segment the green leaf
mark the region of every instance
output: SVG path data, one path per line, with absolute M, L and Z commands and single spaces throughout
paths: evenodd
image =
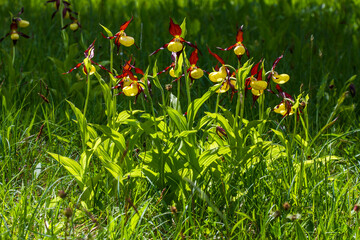
M 202 170 L 202 174 L 204 173 L 209 166 L 221 156 L 231 153 L 231 149 L 229 147 L 223 146 L 222 147 L 211 149 L 203 152 L 200 157 L 199 159 L 199 163 L 200 167 Z
M 92 124 L 94 127 L 102 132 L 114 142 L 117 147 L 120 151 L 124 151 L 126 147 L 126 143 L 123 134 L 120 133 L 109 127 L 103 125 L 93 124 Z
M 87 130 L 87 121 L 85 117 L 82 113 L 74 104 L 67 100 L 66 101 L 68 102 L 72 109 L 75 114 L 80 131 L 81 135 L 81 136 L 83 143 L 86 143 L 89 139 L 89 134 Z
M 288 140 L 284 137 L 283 133 L 277 130 L 273 129 L 271 129 L 279 138 L 283 145 L 283 146 L 287 146 L 287 144 Z
M 86 173 L 86 171 L 88 168 L 90 161 L 90 160 L 92 156 L 94 151 L 89 150 L 85 150 L 81 155 L 80 157 L 80 161 L 79 161 L 81 166 L 84 173 Z
M 105 102 L 106 110 L 105 112 L 107 116 L 113 116 L 113 114 L 116 110 L 116 106 L 117 105 L 113 104 L 113 98 L 110 87 L 109 87 L 97 72 L 94 73 L 94 74 L 98 80 L 98 81 L 100 84 L 101 88 L 104 98 Z
M 185 130 L 186 130 L 186 118 L 182 115 L 176 110 L 170 107 L 167 107 L 166 110 L 169 116 L 173 121 L 179 130 L 181 132 Z
M 158 70 L 157 65 L 157 61 L 155 61 L 153 69 L 153 82 L 156 87 L 161 90 L 162 93 L 163 91 L 163 89 L 161 85 L 157 76 L 157 72 Z
M 103 161 L 102 163 L 103 165 L 117 181 L 119 181 L 122 186 L 123 184 L 123 173 L 121 167 L 115 163 L 108 161 Z
M 109 37 L 114 36 L 110 30 L 101 24 L 99 22 L 99 24 L 106 32 L 108 36 Z
M 47 152 L 48 154 L 56 160 L 68 170 L 70 174 L 72 174 L 78 181 L 82 182 L 82 177 L 83 171 L 79 163 L 74 160 L 67 157 L 61 156 L 61 155 L 49 152 Z
M 190 179 L 186 178 L 182 179 L 189 184 L 195 191 L 202 200 L 208 203 L 209 207 L 211 207 L 219 216 L 225 223 L 226 226 L 228 226 L 226 217 L 215 205 L 211 199 L 207 196 L 205 192 L 201 190 L 202 189 L 195 184 L 197 183 L 192 182 Z
M 229 141 L 230 143 L 234 143 L 235 141 L 235 136 L 233 130 L 228 121 L 225 117 L 218 113 L 212 113 L 206 112 L 206 115 L 216 120 L 226 132 L 230 140 Z
M 186 62 L 186 53 L 185 54 L 184 50 L 176 60 L 176 64 L 174 69 L 174 73 L 176 77 L 180 77 L 183 71 L 183 66 L 184 62 Z M 184 59 L 185 57 L 185 60 Z
M 218 88 L 220 86 L 213 86 L 200 98 L 196 99 L 192 102 L 190 104 L 188 107 L 187 112 L 189 121 L 192 123 L 195 118 L 196 115 L 201 106 L 209 99 L 211 95 L 213 95 Z M 191 124 L 190 125 L 191 127 Z
M 298 221 L 296 221 L 295 226 L 296 224 L 296 228 L 297 238 L 299 240 L 304 240 L 309 239 L 306 236 L 305 230 L 302 228 Z
M 177 137 L 181 138 L 180 137 L 184 138 L 188 136 L 190 134 L 195 133 L 198 131 L 196 130 L 187 130 L 183 131 L 179 134 L 175 136 Z
M 185 17 L 181 25 L 180 26 L 181 30 L 182 29 L 181 37 L 184 38 L 185 38 L 187 34 L 186 23 L 186 17 Z

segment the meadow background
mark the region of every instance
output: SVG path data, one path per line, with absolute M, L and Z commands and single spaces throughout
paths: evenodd
M 40 0 L 17 1 L 0 1 L 1 37 L 9 31 L 10 13 L 15 14 L 24 6 L 22 17 L 30 22 L 30 27 L 19 30 L 30 36 L 30 40 L 21 37 L 16 45 L 15 61 L 12 65 L 12 43 L 8 37 L 0 45 L 0 94 L 1 100 L 0 153 L 0 236 L 5 239 L 18 238 L 50 239 L 54 238 L 139 239 L 179 238 L 198 239 L 357 239 L 359 234 L 359 162 L 359 115 L 358 80 L 360 25 L 360 1 L 339 1 L 294 0 L 266 1 L 142 1 L 83 1 L 70 1 L 72 10 L 77 12 L 82 27 L 77 33 L 65 28 L 66 36 L 62 35 L 59 12 L 52 20 L 53 5 Z M 133 17 L 134 19 L 126 30 L 139 47 L 121 48 L 119 56 L 114 52 L 114 67 L 119 73 L 123 64 L 132 56 L 136 61 L 136 66 L 144 70 L 150 65 L 150 75 L 156 59 L 160 71 L 171 63 L 170 54 L 166 49 L 150 58 L 149 54 L 172 39 L 168 29 L 170 17 L 180 25 L 186 17 L 187 40 L 197 44 L 202 54 L 197 65 L 210 72 L 217 62 L 207 51 L 207 45 L 229 64 L 237 68 L 237 61 L 232 51 L 222 52 L 214 48 L 234 45 L 237 26 L 244 25 L 244 45 L 249 49 L 253 64 L 264 58 L 267 71 L 278 56 L 284 55 L 276 69 L 290 75 L 290 80 L 282 89 L 294 96 L 309 96 L 303 122 L 293 117 L 284 119 L 272 112 L 267 115 L 268 122 L 260 127 L 254 123 L 254 127 L 263 140 L 278 148 L 280 158 L 268 159 L 268 147 L 259 144 L 259 151 L 250 153 L 256 161 L 226 163 L 226 159 L 237 159 L 245 153 L 241 150 L 236 158 L 230 154 L 213 161 L 202 177 L 184 183 L 181 191 L 167 192 L 172 183 L 171 177 L 158 184 L 148 178 L 130 178 L 121 187 L 103 167 L 101 157 L 93 155 L 88 173 L 89 179 L 96 177 L 97 181 L 87 199 L 82 198 L 84 190 L 77 181 L 49 152 L 60 154 L 78 161 L 84 149 L 81 130 L 73 120 L 78 119 L 67 99 L 81 110 L 86 97 L 86 77 L 79 69 L 67 75 L 62 74 L 83 60 L 83 52 L 96 39 L 94 61 L 109 67 L 109 41 L 101 36 L 102 24 L 116 34 L 121 24 Z M 106 125 L 107 115 L 101 86 L 93 76 L 86 119 L 88 123 Z M 136 154 L 152 150 L 146 136 L 141 135 L 126 158 L 136 169 L 144 160 Z M 152 104 L 156 114 L 162 115 L 160 90 L 153 85 L 152 103 L 144 100 L 131 105 L 133 110 L 149 110 Z M 201 97 L 213 84 L 205 75 L 190 88 L 193 99 Z M 232 102 L 228 93 L 221 96 L 220 106 L 228 110 L 219 110 L 228 120 L 236 107 L 236 96 Z M 259 119 L 259 112 L 249 97 L 244 105 L 244 118 L 251 120 Z M 216 93 L 202 106 L 196 122 L 216 107 Z M 122 95 L 117 97 L 117 112 L 129 109 L 129 100 Z M 279 104 L 279 98 L 266 95 L 265 110 Z M 159 81 L 163 87 L 173 80 L 163 75 Z M 122 133 L 130 138 L 135 131 L 120 127 Z M 181 93 L 182 105 L 187 105 L 185 85 Z M 197 135 L 200 142 L 208 137 L 205 131 Z M 99 70 L 105 82 L 109 82 L 109 76 Z M 65 209 L 72 209 L 71 217 L 66 217 Z M 250 146 L 258 146 L 251 140 L 244 140 Z M 59 195 L 59 189 L 68 195 L 63 199 Z M 139 118 L 133 117 L 138 124 L 144 123 Z M 188 133 L 190 143 L 196 138 Z M 48 99 L 50 103 L 45 102 L 41 95 Z

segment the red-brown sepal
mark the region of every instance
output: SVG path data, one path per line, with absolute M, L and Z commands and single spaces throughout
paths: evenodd
M 169 32 L 172 36 L 177 37 L 175 36 L 180 36 L 182 32 L 181 27 L 177 24 L 174 23 L 171 17 L 170 20 Z
M 236 38 L 236 42 L 241 42 L 239 43 L 243 42 L 243 24 L 238 30 Z
M 189 59 L 190 65 L 196 65 L 197 62 L 199 58 L 198 55 L 198 49 L 195 49 L 191 54 L 190 58 Z

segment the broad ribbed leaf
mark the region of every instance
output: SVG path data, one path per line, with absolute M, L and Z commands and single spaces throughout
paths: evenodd
M 49 152 L 47 153 L 51 156 L 67 169 L 71 175 L 72 174 L 78 181 L 82 182 L 82 175 L 83 171 L 79 163 L 74 160 L 64 156 L 59 155 L 54 153 Z

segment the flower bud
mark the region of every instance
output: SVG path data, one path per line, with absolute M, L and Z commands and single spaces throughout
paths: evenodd
M 291 205 L 287 202 L 286 201 L 283 205 L 283 209 L 286 211 L 288 211 L 291 207 Z
M 65 209 L 64 214 L 67 218 L 70 218 L 72 216 L 73 212 L 71 208 L 69 207 Z
M 359 204 L 355 204 L 353 209 L 355 212 L 359 212 L 360 210 L 360 205 Z
M 58 196 L 63 199 L 65 199 L 67 195 L 67 193 L 63 190 L 59 190 L 58 192 Z
M 171 206 L 170 209 L 170 211 L 174 214 L 178 213 L 177 212 L 177 208 L 175 206 Z
M 171 91 L 172 88 L 172 84 L 166 84 L 165 87 L 167 91 Z

